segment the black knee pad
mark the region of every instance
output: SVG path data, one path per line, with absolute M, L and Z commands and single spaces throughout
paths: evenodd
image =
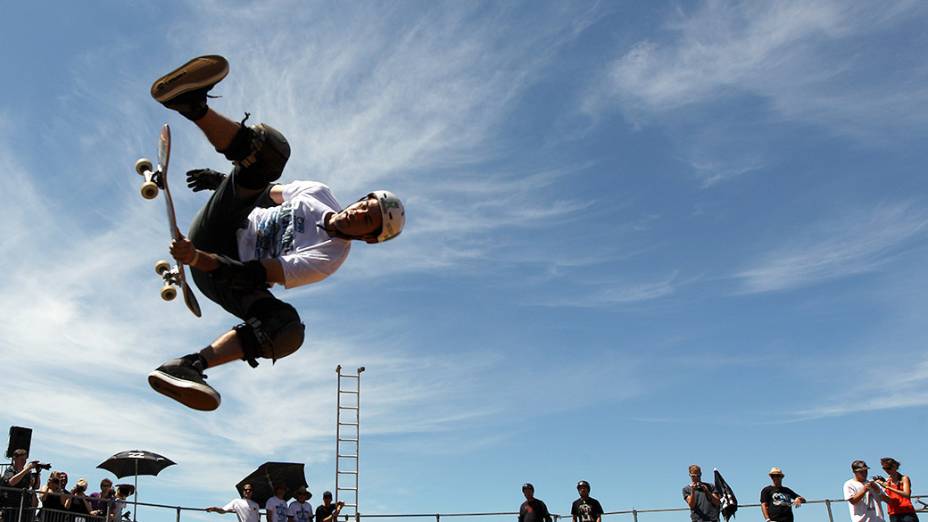
M 263 123 L 250 127 L 241 125 L 229 146 L 219 151 L 235 164 L 233 175 L 237 184 L 249 189 L 260 189 L 280 178 L 290 155 L 290 147 L 285 137 L 277 130 Z
M 276 299 L 264 299 L 253 304 L 249 310 L 248 319 L 234 328 L 240 338 L 243 349 L 243 358 L 253 367 L 257 366 L 257 358 L 270 358 L 274 361 L 287 356 L 296 351 L 303 344 L 305 327 L 300 321 L 299 315 L 292 306 Z

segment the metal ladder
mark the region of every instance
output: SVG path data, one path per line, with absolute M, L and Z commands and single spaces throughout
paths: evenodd
M 365 368 L 360 366 L 354 374 L 343 374 L 341 365 L 337 365 L 336 370 L 338 376 L 337 389 L 336 444 L 336 458 L 335 501 L 343 500 L 345 504 L 341 513 L 347 520 L 349 515 L 357 515 L 359 511 L 359 450 L 360 428 L 360 377 Z

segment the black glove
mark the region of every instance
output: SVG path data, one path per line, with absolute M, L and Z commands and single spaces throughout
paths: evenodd
M 225 256 L 217 256 L 219 267 L 209 273 L 215 283 L 219 286 L 230 289 L 244 291 L 248 291 L 267 288 L 267 275 L 264 266 L 257 260 L 250 261 L 243 263 Z
M 195 192 L 205 190 L 215 190 L 228 175 L 209 169 L 195 169 L 187 172 L 187 186 Z

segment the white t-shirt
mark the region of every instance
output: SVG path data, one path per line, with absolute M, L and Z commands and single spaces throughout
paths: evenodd
M 287 501 L 274 496 L 267 501 L 265 508 L 272 518 L 269 522 L 287 522 L 288 510 Z
M 223 507 L 223 510 L 228 511 L 233 511 L 237 515 L 239 522 L 259 522 L 259 505 L 254 500 L 247 500 L 243 498 L 231 500 L 227 505 Z
M 875 495 L 872 491 L 868 491 L 858 503 L 854 504 L 848 501 L 849 509 L 852 522 L 884 522 L 884 517 L 881 503 L 879 497 Z M 848 500 L 865 488 L 864 484 L 855 479 L 850 479 L 844 483 L 844 499 Z
M 305 502 L 301 503 L 295 500 L 290 505 L 288 511 L 288 516 L 293 518 L 295 522 L 310 522 L 313 520 L 314 512 L 312 506 L 309 502 Z
M 340 212 L 341 208 L 328 186 L 321 183 L 310 181 L 296 181 L 283 186 L 283 204 L 268 208 L 256 208 L 249 214 L 247 227 L 238 230 L 236 234 L 240 260 L 244 262 L 277 257 L 282 265 L 287 289 L 320 281 L 335 272 L 345 260 L 350 250 L 350 241 L 330 236 L 322 227 L 324 217 L 328 212 Z

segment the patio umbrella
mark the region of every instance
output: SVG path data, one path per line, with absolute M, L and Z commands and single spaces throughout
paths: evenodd
M 133 516 L 133 520 L 136 520 L 138 496 L 138 475 L 145 475 L 157 476 L 163 469 L 176 463 L 156 453 L 142 450 L 129 450 L 115 454 L 96 467 L 98 468 L 108 470 L 118 477 L 135 476 L 135 492 Z
M 244 484 L 249 484 L 253 485 L 252 500 L 263 506 L 274 494 L 274 486 L 281 483 L 286 484 L 287 489 L 284 500 L 291 498 L 293 491 L 302 486 L 307 487 L 304 471 L 304 463 L 266 462 L 252 472 L 235 486 L 241 497 Z

